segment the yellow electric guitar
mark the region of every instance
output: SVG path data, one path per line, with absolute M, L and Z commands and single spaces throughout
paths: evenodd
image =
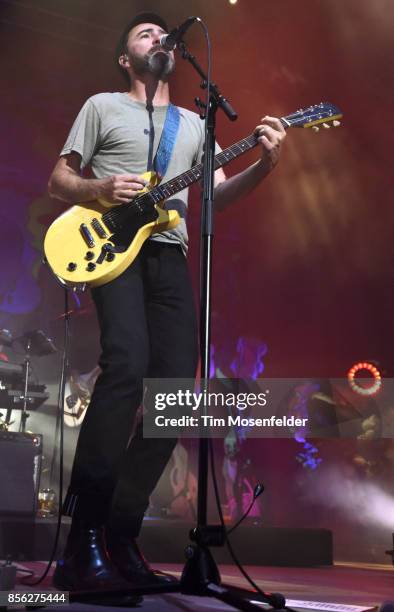
M 73 287 L 89 286 L 93 287 L 102 285 L 116 278 L 133 262 L 145 240 L 153 234 L 173 228 L 180 222 L 178 211 L 164 209 L 164 202 L 168 198 L 201 179 L 203 172 L 203 164 L 197 164 L 189 170 L 160 185 L 154 173 L 147 173 L 143 175 L 148 182 L 147 187 L 136 198 L 125 204 L 118 206 L 109 206 L 97 201 L 87 202 L 73 206 L 57 218 L 50 226 L 45 236 L 44 247 L 46 259 L 54 274 L 67 284 Z M 339 119 L 343 116 L 338 108 L 328 103 L 322 103 L 297 112 L 280 119 L 284 128 L 293 127 L 313 128 L 317 130 L 320 124 L 326 127 L 339 125 Z M 257 135 L 254 133 L 225 149 L 215 156 L 215 169 L 222 167 L 258 144 Z

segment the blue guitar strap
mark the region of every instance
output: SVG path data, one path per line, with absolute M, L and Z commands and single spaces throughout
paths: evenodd
M 167 111 L 160 142 L 153 162 L 153 170 L 159 175 L 159 179 L 162 179 L 166 172 L 170 161 L 178 132 L 180 120 L 180 113 L 178 107 L 171 104 L 169 104 Z

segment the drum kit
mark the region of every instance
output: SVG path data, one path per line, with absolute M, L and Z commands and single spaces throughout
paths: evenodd
M 40 384 L 33 378 L 31 370 L 31 358 L 45 356 L 58 352 L 52 340 L 46 336 L 42 330 L 35 330 L 29 331 L 20 336 L 14 338 L 11 332 L 3 328 L 0 332 L 0 409 L 5 409 L 5 414 L 0 411 L 0 432 L 6 436 L 10 426 L 15 422 L 11 420 L 13 410 L 20 410 L 19 436 L 32 435 L 26 429 L 26 422 L 31 415 L 29 411 L 38 409 L 49 397 L 45 384 Z M 52 489 L 41 489 L 38 494 L 38 516 L 43 517 L 53 516 L 56 504 L 56 495 Z M 4 351 L 5 347 L 11 348 L 17 345 L 24 349 L 24 359 L 22 363 L 11 363 Z
M 12 410 L 21 410 L 19 431 L 23 433 L 26 431 L 26 422 L 30 415 L 28 410 L 36 410 L 49 398 L 49 394 L 46 390 L 46 385 L 34 381 L 31 372 L 31 356 L 42 356 L 54 354 L 57 350 L 51 339 L 46 336 L 42 330 L 35 330 L 29 331 L 18 337 L 14 338 L 9 330 L 4 329 L 0 331 L 0 347 L 11 347 L 18 344 L 24 348 L 24 363 L 13 363 L 7 360 L 6 355 L 2 354 L 3 359 L 0 360 L 0 408 L 6 409 L 6 414 L 0 413 L 2 430 L 7 430 L 11 424 Z
M 45 384 L 40 384 L 32 374 L 31 363 L 32 358 L 47 356 L 58 352 L 53 342 L 42 330 L 31 330 L 16 338 L 8 329 L 0 329 L 0 444 L 2 436 L 7 436 L 12 425 L 14 433 L 18 426 L 13 419 L 14 410 L 20 411 L 19 433 L 9 434 L 16 436 L 32 436 L 31 432 L 27 431 L 27 423 L 32 411 L 37 411 L 50 397 Z M 98 365 L 84 374 L 72 369 L 66 379 L 63 408 L 63 420 L 67 428 L 76 428 L 81 425 L 89 405 L 94 384 L 101 370 Z M 193 519 L 195 512 L 193 503 L 195 500 L 196 480 L 188 467 L 187 452 L 183 445 L 178 444 L 174 453 L 174 461 L 169 478 L 172 494 L 168 512 L 177 515 L 190 515 Z M 53 486 L 54 478 L 53 471 L 57 449 L 55 447 L 51 465 L 51 473 L 47 488 L 38 488 L 37 518 L 50 518 L 56 515 L 58 503 L 56 491 Z M 11 349 L 15 352 L 22 347 L 25 359 L 20 363 L 9 362 L 6 350 Z

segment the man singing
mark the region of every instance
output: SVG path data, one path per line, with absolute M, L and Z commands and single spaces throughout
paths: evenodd
M 132 437 L 133 420 L 142 400 L 144 377 L 161 378 L 194 378 L 198 360 L 197 329 L 193 297 L 186 261 L 188 242 L 186 224 L 188 193 L 187 189 L 166 201 L 166 208 L 177 209 L 182 218 L 177 228 L 154 235 L 146 241 L 134 262 L 118 278 L 92 290 L 100 327 L 102 352 L 99 362 L 101 369 L 80 433 L 63 513 L 72 517 L 72 525 L 64 554 L 55 571 L 54 584 L 63 590 L 108 589 L 169 581 L 170 577 L 152 570 L 139 550 L 136 541 L 151 494 L 170 457 L 176 443 L 176 439 L 143 439 L 141 423 L 137 425 Z M 175 67 L 174 53 L 160 46 L 160 37 L 168 31 L 165 21 L 156 14 L 144 13 L 136 16 L 127 26 L 118 44 L 117 61 L 128 81 L 128 91 L 98 94 L 88 99 L 75 121 L 49 181 L 49 194 L 71 204 L 98 199 L 120 206 L 138 195 L 145 184 L 141 174 L 157 167 L 156 151 L 161 147 L 162 133 L 172 134 L 172 152 L 163 173 L 166 181 L 189 169 L 203 157 L 204 125 L 197 114 L 170 104 L 169 78 Z M 265 116 L 255 129 L 262 147 L 259 159 L 240 173 L 228 179 L 221 168 L 215 171 L 215 205 L 219 211 L 251 192 L 276 165 L 285 133 L 279 119 Z M 80 172 L 89 165 L 95 178 L 85 178 Z

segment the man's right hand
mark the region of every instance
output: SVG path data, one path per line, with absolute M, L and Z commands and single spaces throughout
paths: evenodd
M 141 193 L 141 191 L 148 182 L 140 176 L 132 174 L 125 174 L 109 176 L 101 179 L 95 178 L 86 178 L 81 176 L 81 163 L 82 159 L 79 153 L 71 152 L 71 153 L 60 157 L 49 180 L 48 189 L 51 196 L 66 202 L 73 204 L 95 200 L 99 200 L 104 205 L 120 205 L 128 202 Z
M 127 203 L 141 193 L 141 190 L 147 185 L 147 181 L 140 176 L 132 174 L 124 174 L 120 175 L 115 175 L 101 179 L 99 188 L 100 194 L 99 199 L 113 205 Z

